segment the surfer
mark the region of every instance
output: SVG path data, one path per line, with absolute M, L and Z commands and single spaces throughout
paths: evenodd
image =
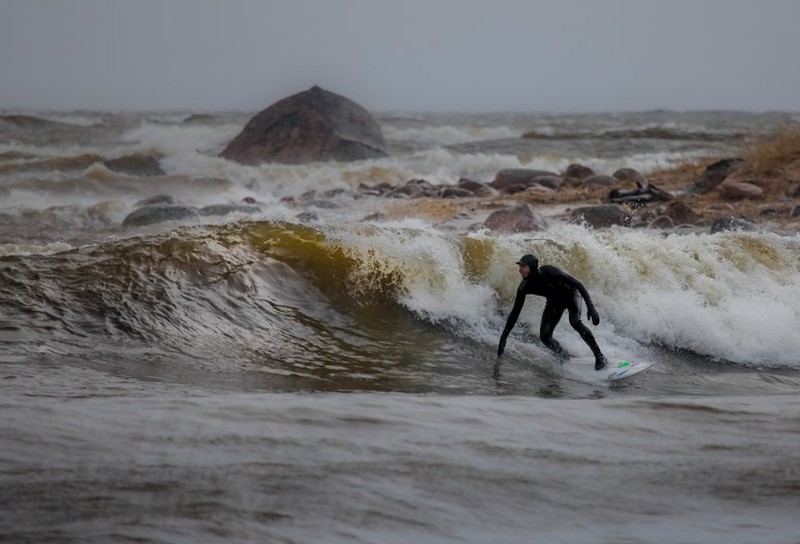
M 551 336 L 566 309 L 569 313 L 569 320 L 571 325 L 579 334 L 595 355 L 595 369 L 600 370 L 606 366 L 607 361 L 597 344 L 593 334 L 581 319 L 581 297 L 585 300 L 587 307 L 587 316 L 596 327 L 599 323 L 599 317 L 588 293 L 582 283 L 555 266 L 546 265 L 539 268 L 537 256 L 526 254 L 517 263 L 522 279 L 518 288 L 514 305 L 507 319 L 506 325 L 501 337 L 498 349 L 498 357 L 504 353 L 507 337 L 515 325 L 525 301 L 525 297 L 530 294 L 546 297 L 546 303 L 540 323 L 540 337 L 543 343 L 562 360 L 568 359 L 570 354 Z

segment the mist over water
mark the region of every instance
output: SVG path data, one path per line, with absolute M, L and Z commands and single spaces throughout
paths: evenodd
M 800 466 L 795 444 L 800 373 L 800 238 L 770 231 L 678 234 L 636 229 L 593 230 L 554 222 L 546 232 L 507 235 L 438 221 L 387 216 L 388 199 L 354 196 L 359 185 L 402 184 L 413 178 L 449 185 L 463 177 L 488 182 L 502 167 L 559 170 L 576 161 L 604 174 L 628 166 L 646 173 L 688 158 L 736 155 L 739 144 L 795 118 L 790 114 L 648 112 L 611 115 L 485 115 L 385 113 L 377 116 L 393 154 L 390 158 L 352 163 L 243 166 L 216 156 L 248 119 L 247 113 L 75 113 L 3 112 L 0 116 L 0 361 L 3 420 L 0 426 L 0 536 L 22 542 L 186 541 L 369 542 L 516 542 L 538 537 L 555 542 L 633 541 L 795 542 Z M 530 296 L 501 362 L 496 346 L 520 278 L 513 263 L 525 252 L 566 270 L 587 285 L 602 319 L 593 331 L 608 358 L 653 361 L 652 371 L 613 386 L 572 376 L 538 341 L 542 300 Z M 165 193 L 189 208 L 254 201 L 259 212 L 210 215 L 140 227 L 121 225 L 140 200 Z M 590 352 L 565 321 L 555 336 L 577 358 Z

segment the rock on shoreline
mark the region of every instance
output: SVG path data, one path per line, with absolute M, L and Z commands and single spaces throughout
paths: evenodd
M 315 86 L 308 90 L 285 98 L 255 115 L 221 153 L 222 157 L 244 164 L 253 165 L 269 162 L 296 164 L 320 161 L 351 161 L 384 157 L 388 155 L 380 127 L 366 109 L 349 99 Z

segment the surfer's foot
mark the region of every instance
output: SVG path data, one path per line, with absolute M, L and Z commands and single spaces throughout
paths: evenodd
M 597 357 L 596 356 L 595 368 L 596 372 L 606 367 L 607 361 L 605 357 L 606 356 L 601 355 Z

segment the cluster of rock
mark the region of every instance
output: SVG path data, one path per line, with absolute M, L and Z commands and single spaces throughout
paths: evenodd
M 549 171 L 529 169 L 504 169 L 499 171 L 492 182 L 481 182 L 463 178 L 455 184 L 435 185 L 423 179 L 413 179 L 401 185 L 382 183 L 374 185 L 360 184 L 356 193 L 351 193 L 354 197 L 373 196 L 392 198 L 454 198 L 491 197 L 499 195 L 512 195 L 525 192 L 549 193 L 564 188 L 605 188 L 614 187 L 631 181 L 637 184 L 645 197 L 639 197 L 638 200 L 651 201 L 671 199 L 670 195 L 647 184 L 645 178 L 638 172 L 629 168 L 620 169 L 611 176 L 597 175 L 589 168 L 581 165 L 572 164 L 563 175 Z M 340 195 L 343 190 L 336 190 L 321 194 L 328 198 Z M 309 192 L 299 197 L 300 201 L 306 199 L 317 192 Z M 623 197 L 619 201 L 627 201 L 628 197 Z M 293 201 L 291 197 L 285 200 Z
M 751 230 L 755 228 L 754 220 L 735 216 L 735 207 L 729 201 L 762 198 L 763 190 L 755 184 L 727 179 L 740 159 L 727 159 L 710 164 L 686 189 L 672 193 L 662 190 L 649 182 L 643 174 L 631 168 L 622 168 L 610 175 L 596 174 L 591 168 L 578 164 L 572 164 L 562 173 L 530 169 L 505 169 L 498 172 L 492 181 L 484 183 L 462 178 L 456 185 L 434 185 L 424 180 L 414 179 L 399 187 L 383 183 L 373 186 L 361 185 L 354 197 L 373 196 L 408 199 L 419 198 L 482 198 L 509 195 L 523 196 L 557 192 L 563 189 L 608 189 L 607 204 L 584 206 L 573 209 L 567 219 L 591 228 L 606 228 L 616 226 L 664 229 L 691 228 L 709 228 L 712 233 L 724 230 Z M 495 230 L 510 232 L 535 231 L 547 228 L 547 222 L 538 211 L 529 204 L 521 204 L 494 211 L 481 226 Z M 699 214 L 688 203 L 694 195 L 704 194 L 717 189 L 723 202 L 710 203 Z M 789 213 L 793 216 L 800 216 L 800 206 L 795 206 Z M 767 207 L 761 214 L 768 215 L 777 211 Z
M 735 173 L 744 160 L 737 158 L 718 160 L 708 165 L 700 176 L 693 180 L 688 187 L 673 193 L 664 191 L 649 183 L 641 173 L 627 168 L 616 171 L 611 177 L 622 182 L 636 184 L 634 189 L 624 188 L 612 189 L 608 195 L 608 201 L 621 205 L 610 205 L 583 207 L 573 211 L 572 219 L 595 228 L 609 227 L 614 225 L 663 229 L 698 228 L 709 228 L 712 234 L 726 230 L 754 230 L 757 224 L 753 219 L 735 216 L 736 209 L 731 202 L 746 200 L 759 200 L 764 198 L 764 191 L 757 180 L 749 181 L 737 179 Z M 705 205 L 698 214 L 689 204 L 695 196 L 710 194 L 714 190 L 721 200 Z M 769 206 L 761 209 L 761 215 L 768 216 L 783 213 L 778 208 Z M 793 217 L 800 216 L 800 206 L 795 206 L 787 213 Z
M 737 169 L 746 162 L 740 158 L 727 158 L 709 164 L 695 181 L 680 193 L 690 198 L 709 194 L 715 191 L 725 202 L 719 202 L 709 205 L 705 211 L 714 212 L 730 213 L 731 215 L 722 219 L 715 222 L 715 226 L 719 223 L 738 229 L 754 229 L 754 220 L 741 217 L 735 219 L 732 215 L 735 210 L 730 202 L 745 201 L 761 201 L 767 196 L 764 187 L 770 185 L 769 181 L 743 177 L 737 173 Z M 778 197 L 780 202 L 762 206 L 759 214 L 764 217 L 787 215 L 791 217 L 800 217 L 800 205 L 791 205 L 791 199 L 795 201 L 800 197 L 800 183 L 796 182 L 794 190 Z
M 610 176 L 597 174 L 588 167 L 577 164 L 569 166 L 563 174 L 543 170 L 527 169 L 506 169 L 499 171 L 491 182 L 480 182 L 462 178 L 456 185 L 435 185 L 425 180 L 413 179 L 403 185 L 395 186 L 385 183 L 372 186 L 361 184 L 356 197 L 371 196 L 402 199 L 425 198 L 453 199 L 458 198 L 483 198 L 526 193 L 552 193 L 564 188 L 610 188 L 633 182 L 637 185 L 636 195 L 624 194 L 618 189 L 612 190 L 610 199 L 619 198 L 621 202 L 652 202 L 671 199 L 671 195 L 648 185 L 643 175 L 630 168 L 620 169 Z M 525 203 L 492 212 L 481 226 L 494 230 L 508 232 L 518 232 L 542 230 L 547 228 L 547 222 L 539 211 L 529 204 Z M 597 228 L 619 225 L 630 226 L 632 217 L 630 211 L 617 204 L 603 206 L 586 206 L 574 211 L 572 220 Z M 623 196 L 614 197 L 615 191 Z
M 572 164 L 562 173 L 529 169 L 507 169 L 499 171 L 490 183 L 463 179 L 453 185 L 436 185 L 422 179 L 413 179 L 401 185 L 382 183 L 374 185 L 360 184 L 356 190 L 337 189 L 323 192 L 309 191 L 297 197 L 286 197 L 282 201 L 289 206 L 304 209 L 296 216 L 300 221 L 309 222 L 319 219 L 315 210 L 330 210 L 343 206 L 345 201 L 372 197 L 390 199 L 481 199 L 480 203 L 495 206 L 504 202 L 503 195 L 521 196 L 555 192 L 565 189 L 599 188 L 608 189 L 607 204 L 584 206 L 569 210 L 568 220 L 592 228 L 606 228 L 616 226 L 666 229 L 708 227 L 712 233 L 724 230 L 751 230 L 755 228 L 755 221 L 734 216 L 735 208 L 728 202 L 713 202 L 699 214 L 686 203 L 694 195 L 705 194 L 717 188 L 724 199 L 759 198 L 754 192 L 736 192 L 732 189 L 723 189 L 726 185 L 739 186 L 725 179 L 738 161 L 730 159 L 710 164 L 704 172 L 685 189 L 674 194 L 663 191 L 648 182 L 640 172 L 629 168 L 619 169 L 610 176 L 597 174 L 584 165 Z M 246 199 L 240 204 L 222 204 L 197 208 L 179 204 L 170 196 L 162 195 L 139 202 L 135 210 L 124 219 L 123 226 L 139 226 L 174 220 L 193 220 L 205 216 L 219 216 L 237 213 L 250 215 L 262 212 L 253 199 Z M 549 223 L 535 207 L 524 202 L 493 210 L 482 223 L 472 225 L 502 232 L 523 232 L 545 230 Z M 800 206 L 795 206 L 790 215 L 800 216 Z

